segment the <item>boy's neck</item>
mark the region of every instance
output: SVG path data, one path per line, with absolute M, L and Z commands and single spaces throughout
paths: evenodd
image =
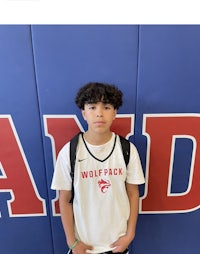
M 90 132 L 91 131 L 88 131 L 84 133 L 84 138 L 89 144 L 94 145 L 102 145 L 106 143 L 110 140 L 112 136 L 112 132 L 111 131 L 109 132 L 99 134 Z

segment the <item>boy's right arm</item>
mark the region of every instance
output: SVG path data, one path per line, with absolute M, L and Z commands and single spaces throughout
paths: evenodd
M 71 191 L 64 190 L 60 190 L 59 193 L 59 202 L 61 217 L 62 223 L 64 230 L 68 246 L 72 246 L 73 244 L 76 240 L 74 228 L 74 223 L 73 206 L 71 202 L 70 204 L 71 196 Z M 79 241 L 75 248 L 73 249 L 73 253 L 76 254 L 85 254 L 87 250 L 91 250 L 92 248 L 92 246 L 85 245 L 83 242 Z
M 61 190 L 59 192 L 59 202 L 61 217 L 63 228 L 65 233 L 66 239 L 68 246 L 71 246 L 74 242 L 76 239 L 75 240 L 74 224 L 73 207 L 72 203 L 69 202 L 71 198 L 71 191 Z

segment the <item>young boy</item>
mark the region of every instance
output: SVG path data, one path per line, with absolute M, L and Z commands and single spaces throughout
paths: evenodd
M 119 137 L 110 130 L 111 125 L 116 116 L 117 110 L 122 104 L 122 92 L 115 86 L 102 83 L 88 83 L 78 91 L 75 101 L 77 105 L 82 111 L 82 115 L 88 126 L 88 130 L 79 136 L 79 140 L 76 153 L 76 157 L 74 181 L 74 195 L 73 204 L 70 203 L 71 197 L 72 181 L 70 173 L 69 142 L 62 148 L 58 156 L 52 183 L 52 189 L 59 190 L 59 202 L 62 222 L 66 237 L 67 243 L 70 249 L 74 254 L 97 253 L 127 253 L 129 245 L 134 238 L 138 213 L 139 199 L 138 184 L 144 184 L 144 177 L 138 153 L 134 145 L 130 143 L 130 160 L 127 169 L 125 163 Z

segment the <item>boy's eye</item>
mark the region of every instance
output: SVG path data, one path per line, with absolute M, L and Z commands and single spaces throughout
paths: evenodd
M 89 106 L 90 111 L 91 110 L 94 110 L 95 108 L 95 106 Z
M 105 109 L 107 110 L 111 109 L 111 105 L 105 105 Z
M 111 108 L 109 106 L 105 106 L 105 109 L 108 110 Z

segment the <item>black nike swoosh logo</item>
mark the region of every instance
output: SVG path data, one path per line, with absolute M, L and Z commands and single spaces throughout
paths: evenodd
M 81 162 L 87 159 L 85 158 L 83 159 L 78 159 L 78 162 Z

